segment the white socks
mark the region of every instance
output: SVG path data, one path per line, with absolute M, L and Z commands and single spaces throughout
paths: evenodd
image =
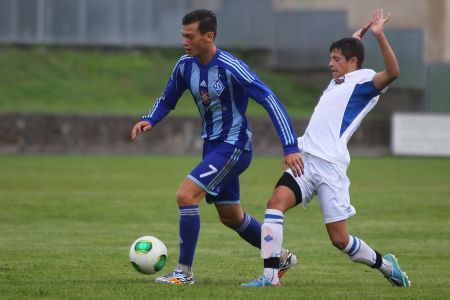
M 278 210 L 270 209 L 266 209 L 264 223 L 261 229 L 261 256 L 264 260 L 264 276 L 268 279 L 273 283 L 279 282 L 278 273 L 281 251 L 282 242 L 283 238 L 283 230 L 284 216 L 282 212 Z
M 273 283 L 275 284 L 279 282 L 278 273 L 280 262 L 280 258 L 282 251 L 283 233 L 284 215 L 281 211 L 273 209 L 266 209 L 264 222 L 261 229 L 261 256 L 264 260 L 264 276 Z M 392 273 L 392 263 L 386 260 L 377 252 L 371 248 L 362 240 L 354 236 L 349 235 L 349 244 L 341 251 L 346 253 L 352 261 L 367 265 L 373 268 L 377 268 L 384 276 L 389 277 Z
M 350 260 L 367 265 L 371 267 L 379 269 L 381 273 L 386 276 L 390 276 L 392 272 L 392 264 L 388 261 L 381 257 L 382 256 L 368 246 L 364 241 L 354 236 L 349 235 L 349 242 L 345 249 L 341 250 L 349 255 Z

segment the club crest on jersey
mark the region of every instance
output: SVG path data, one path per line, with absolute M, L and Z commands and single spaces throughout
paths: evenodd
M 334 81 L 336 82 L 334 83 L 338 85 L 341 84 L 345 81 L 345 75 L 344 75 L 340 77 L 335 79 Z
M 201 99 L 204 104 L 205 105 L 209 105 L 210 103 L 211 98 L 208 93 L 208 92 L 204 90 L 200 90 L 200 97 Z
M 212 87 L 215 92 L 219 97 L 224 89 L 224 86 L 219 79 L 218 77 L 214 83 L 213 83 Z

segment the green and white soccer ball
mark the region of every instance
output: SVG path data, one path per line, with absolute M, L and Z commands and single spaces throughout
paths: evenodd
M 168 252 L 166 247 L 162 241 L 157 238 L 153 236 L 143 236 L 134 241 L 130 248 L 129 254 L 129 258 L 132 265 L 138 272 L 145 274 L 152 274 L 158 272 L 165 266 L 168 255 Z

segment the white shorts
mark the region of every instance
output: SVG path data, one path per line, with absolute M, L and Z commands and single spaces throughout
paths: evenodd
M 350 203 L 349 191 L 350 183 L 345 170 L 334 164 L 306 152 L 302 152 L 302 156 L 304 163 L 304 174 L 299 177 L 293 177 L 301 189 L 302 199 L 302 203 L 304 207 L 311 201 L 317 193 L 325 224 L 347 219 L 356 214 L 356 210 Z M 292 175 L 291 169 L 286 171 Z

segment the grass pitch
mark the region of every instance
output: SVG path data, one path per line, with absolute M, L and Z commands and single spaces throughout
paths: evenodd
M 281 288 L 241 288 L 239 284 L 253 279 L 261 274 L 262 268 L 258 250 L 249 246 L 234 233 L 219 223 L 215 209 L 205 203 L 201 204 L 201 230 L 194 265 L 196 284 L 192 286 L 163 286 L 153 283 L 154 276 L 142 275 L 133 270 L 128 260 L 129 245 L 141 235 L 155 235 L 165 242 L 169 251 L 169 260 L 162 273 L 169 272 L 178 260 L 178 212 L 175 195 L 178 185 L 199 159 L 194 157 L 0 156 L 0 299 L 278 299 L 369 299 L 442 299 L 450 295 L 448 283 L 450 276 L 450 159 L 413 159 L 399 158 L 353 159 L 349 172 L 352 202 L 358 213 L 349 222 L 351 232 L 382 253 L 389 252 L 395 253 L 412 281 L 412 289 L 394 288 L 377 272 L 365 266 L 349 262 L 345 255 L 334 249 L 328 240 L 316 199 L 306 210 L 299 208 L 290 211 L 285 217 L 285 245 L 299 256 L 300 262 L 296 268 L 288 272 Z M 280 158 L 257 158 L 242 177 L 242 206 L 260 221 L 273 186 L 280 174 Z

